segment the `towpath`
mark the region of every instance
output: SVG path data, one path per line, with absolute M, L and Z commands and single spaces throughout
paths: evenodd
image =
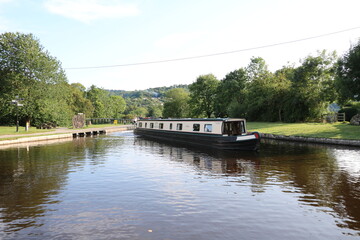
M 0 141 L 3 139 L 15 138 L 20 137 L 35 137 L 47 135 L 52 135 L 56 134 L 69 133 L 88 132 L 99 130 L 105 130 L 109 132 L 120 131 L 131 128 L 134 126 L 132 125 L 113 125 L 115 126 L 103 127 L 95 127 L 83 129 L 77 129 L 61 128 L 57 128 L 51 131 L 27 134 L 14 134 L 4 135 L 0 135 Z

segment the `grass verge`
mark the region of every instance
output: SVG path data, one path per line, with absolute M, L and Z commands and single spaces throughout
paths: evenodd
M 360 140 L 360 126 L 354 126 L 347 123 L 336 123 L 332 124 L 324 123 L 280 123 L 258 122 L 247 122 L 247 127 L 249 131 L 257 131 L 263 133 L 291 136 L 313 137 L 320 138 L 348 139 Z
M 17 133 L 16 130 L 16 126 L 0 126 L 0 135 L 15 135 L 26 134 L 41 133 L 50 132 L 55 130 L 47 129 L 37 129 L 34 127 L 32 127 L 28 130 L 30 131 L 25 131 L 25 128 L 23 127 L 19 127 L 19 131 Z
M 32 134 L 36 134 L 36 136 L 39 136 L 44 134 L 49 135 L 55 135 L 64 134 L 64 132 L 56 132 L 55 129 L 36 129 L 35 127 L 31 127 L 27 132 L 24 127 L 19 127 L 19 132 L 16 132 L 16 127 L 14 126 L 0 126 L 0 141 L 5 140 L 11 140 L 28 137 Z M 101 129 L 102 128 L 108 127 L 119 126 L 123 124 L 113 125 L 115 124 L 93 124 L 95 125 L 90 125 L 83 128 L 81 129 L 97 128 Z M 69 126 L 68 130 L 82 130 L 80 129 L 73 129 Z M 54 133 L 49 133 L 49 132 L 53 132 Z M 5 136 L 8 135 L 10 136 Z

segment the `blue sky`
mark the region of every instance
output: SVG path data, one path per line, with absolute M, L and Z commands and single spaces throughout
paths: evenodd
M 88 0 L 0 0 L 0 33 L 7 32 L 33 33 L 39 40 L 43 47 L 61 62 L 70 83 L 78 82 L 87 87 L 94 85 L 106 89 L 139 90 L 153 87 L 170 86 L 176 84 L 191 84 L 200 75 L 212 73 L 220 80 L 228 73 L 241 67 L 246 67 L 252 56 L 265 58 L 270 70 L 274 71 L 289 63 L 299 64 L 299 60 L 309 55 L 315 55 L 318 50 L 337 51 L 340 56 L 360 39 L 360 0 L 254 0 L 250 1 L 240 0 Z M 110 66 L 192 57 L 258 47 L 312 37 L 353 28 L 355 29 L 340 33 L 289 44 L 203 58 L 150 64 L 116 67 L 73 69 L 75 68 Z

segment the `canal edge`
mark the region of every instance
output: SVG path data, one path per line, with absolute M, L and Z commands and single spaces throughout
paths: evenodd
M 327 138 L 319 138 L 309 137 L 293 136 L 279 135 L 264 133 L 260 133 L 261 137 L 265 139 L 269 139 L 287 141 L 299 142 L 312 143 L 327 144 L 336 145 L 351 146 L 360 147 L 360 141 L 358 140 L 337 139 Z
M 79 132 L 82 137 L 84 137 L 89 136 L 88 132 L 92 132 L 93 133 L 94 131 L 101 132 L 104 134 L 115 132 L 125 131 L 134 129 L 134 127 L 130 125 L 126 125 L 124 126 L 105 128 L 99 128 L 95 130 L 94 129 L 72 130 L 66 130 L 66 132 L 62 133 L 53 133 L 44 135 L 38 135 L 26 137 L 23 137 L 15 139 L 1 140 L 0 138 L 0 146 L 10 145 L 22 143 L 36 142 L 54 140 L 58 139 L 75 138 L 80 136 L 78 136 Z
M 65 134 L 49 135 L 45 135 L 26 137 L 16 139 L 4 140 L 0 140 L 0 146 L 5 145 L 9 145 L 21 143 L 33 142 L 44 141 L 60 139 L 69 138 L 73 138 L 73 134 L 71 133 L 63 133 Z

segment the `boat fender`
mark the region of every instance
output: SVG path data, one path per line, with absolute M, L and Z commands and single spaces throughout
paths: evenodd
M 253 136 L 254 134 L 257 140 L 258 138 L 259 140 L 260 136 L 258 132 L 252 132 Z

